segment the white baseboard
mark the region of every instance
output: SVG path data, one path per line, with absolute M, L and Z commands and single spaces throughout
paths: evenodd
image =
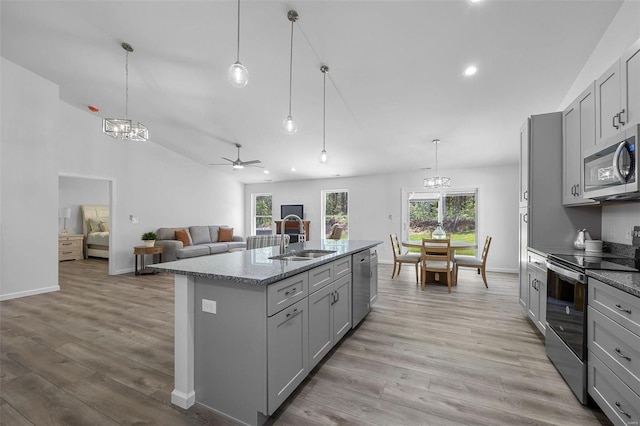
M 194 405 L 195 401 L 195 391 L 192 391 L 187 394 L 184 393 L 175 389 L 171 392 L 171 403 L 180 407 L 180 408 L 187 409 Z
M 3 301 L 18 298 L 24 297 L 51 292 L 60 291 L 60 286 L 54 286 L 25 291 L 6 294 L 0 296 L 0 301 Z

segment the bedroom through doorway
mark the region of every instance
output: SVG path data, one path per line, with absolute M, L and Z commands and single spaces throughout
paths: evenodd
M 59 191 L 58 195 L 59 209 L 59 235 L 72 235 L 76 239 L 81 241 L 80 255 L 82 259 L 90 258 L 99 261 L 107 262 L 109 274 L 111 276 L 113 266 L 109 260 L 109 248 L 112 244 L 112 223 L 110 219 L 112 211 L 111 207 L 112 191 L 113 186 L 111 179 L 83 176 L 59 175 Z

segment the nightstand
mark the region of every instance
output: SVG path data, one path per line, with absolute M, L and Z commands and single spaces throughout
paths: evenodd
M 74 260 L 79 260 L 83 258 L 83 240 L 84 236 L 81 234 L 59 234 L 59 261 Z

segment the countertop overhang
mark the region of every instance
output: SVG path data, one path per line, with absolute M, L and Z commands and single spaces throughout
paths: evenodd
M 318 266 L 335 260 L 380 245 L 383 241 L 369 240 L 319 240 L 300 243 L 292 243 L 285 249 L 286 253 L 303 250 L 335 250 L 335 252 L 319 258 L 301 261 L 294 261 L 286 259 L 268 259 L 271 257 L 281 255 L 279 247 L 270 247 L 204 256 L 151 265 L 147 267 L 160 272 L 168 272 L 216 280 L 227 280 L 245 284 L 260 285 L 267 285 L 314 268 Z

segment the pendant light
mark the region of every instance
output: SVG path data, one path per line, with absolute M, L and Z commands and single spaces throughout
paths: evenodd
M 329 71 L 328 66 L 322 65 L 320 69 L 323 74 L 323 119 L 322 136 L 323 148 L 319 156 L 318 161 L 322 164 L 327 164 L 329 160 L 329 156 L 326 150 L 326 143 L 325 139 L 326 127 L 326 75 Z
M 229 67 L 228 72 L 228 79 L 232 86 L 238 88 L 242 88 L 246 86 L 248 82 L 248 72 L 246 68 L 241 64 L 239 60 L 240 40 L 240 0 L 238 0 L 237 4 L 238 8 L 237 17 L 237 57 L 236 62 Z
M 148 129 L 140 123 L 135 123 L 128 119 L 128 100 L 129 96 L 128 83 L 128 61 L 129 53 L 133 52 L 133 47 L 124 41 L 121 45 L 126 52 L 125 69 L 125 119 L 111 118 L 107 118 L 103 119 L 103 125 L 102 132 L 116 139 L 120 139 L 134 141 L 148 141 Z
M 435 167 L 436 176 L 424 179 L 423 184 L 424 188 L 433 188 L 450 187 L 451 183 L 451 178 L 438 176 L 438 159 L 437 155 L 438 147 L 441 141 L 439 139 L 435 139 L 432 141 L 436 146 L 436 169 Z
M 294 24 L 297 20 L 299 15 L 295 10 L 288 10 L 287 17 L 291 24 L 290 61 L 290 71 L 289 94 L 289 111 L 288 115 L 283 122 L 285 130 L 288 134 L 293 134 L 297 132 L 297 125 L 293 120 L 291 112 L 292 92 L 292 68 L 293 46 L 293 42 Z

